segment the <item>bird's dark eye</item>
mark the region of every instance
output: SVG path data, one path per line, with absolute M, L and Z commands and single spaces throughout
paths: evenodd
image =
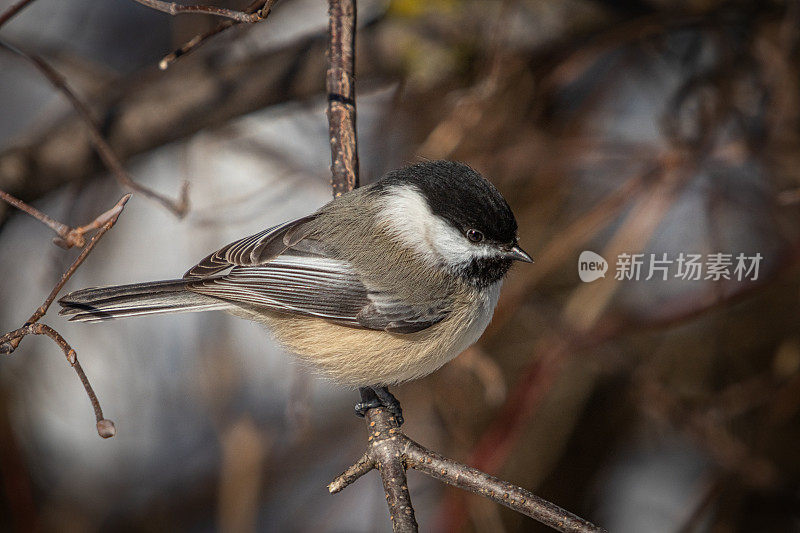
M 483 233 L 479 231 L 474 229 L 469 229 L 466 233 L 467 238 L 473 243 L 477 243 L 481 242 L 484 238 Z

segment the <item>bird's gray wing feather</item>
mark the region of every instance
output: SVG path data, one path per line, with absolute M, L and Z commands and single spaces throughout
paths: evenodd
M 393 295 L 386 293 L 369 293 L 370 303 L 362 308 L 356 317 L 361 326 L 370 329 L 384 330 L 395 333 L 411 333 L 423 330 L 437 323 L 446 317 L 449 312 L 449 308 L 445 302 L 439 301 L 424 302 L 416 305 L 409 305 L 400 301 Z
M 365 285 L 359 274 L 345 261 L 328 256 L 320 243 L 310 238 L 289 241 L 291 245 L 279 254 L 260 264 L 249 266 L 234 266 L 227 275 L 202 279 L 190 279 L 189 290 L 233 302 L 284 313 L 318 317 L 352 327 L 402 333 L 421 331 L 442 320 L 449 310 L 440 302 L 424 302 L 413 305 L 405 303 L 388 291 L 371 289 Z
M 339 261 L 316 256 L 306 257 L 290 254 L 284 254 L 262 265 L 247 267 L 235 267 L 225 276 L 193 281 L 189 289 L 199 293 L 250 306 L 286 313 L 320 317 L 354 326 L 359 326 L 355 318 L 367 300 L 367 291 L 356 274 Z
M 291 247 L 296 245 L 307 236 L 309 229 L 308 223 L 316 218 L 316 213 L 308 216 L 270 228 L 227 245 L 206 257 L 184 274 L 184 279 L 197 278 L 207 278 L 234 266 L 249 266 L 262 264 L 279 255 Z

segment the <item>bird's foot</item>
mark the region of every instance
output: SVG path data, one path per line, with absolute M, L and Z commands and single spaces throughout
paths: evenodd
M 399 426 L 403 424 L 404 420 L 401 406 L 398 400 L 389 392 L 387 387 L 371 386 L 373 387 L 361 387 L 359 391 L 361 395 L 361 401 L 355 405 L 355 411 L 358 416 L 364 417 L 366 412 L 370 409 L 378 407 L 384 407 L 393 415 Z
M 382 404 L 371 387 L 362 387 L 358 389 L 361 396 L 361 401 L 355 404 L 354 408 L 356 415 L 363 418 L 368 410 L 374 408 L 381 407 Z

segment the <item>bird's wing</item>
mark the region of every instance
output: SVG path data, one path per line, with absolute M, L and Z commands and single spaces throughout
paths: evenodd
M 187 273 L 185 277 L 190 280 L 189 288 L 199 293 L 250 306 L 286 313 L 318 317 L 353 327 L 403 333 L 421 331 L 442 320 L 450 312 L 445 302 L 438 300 L 411 305 L 405 303 L 390 291 L 370 288 L 348 262 L 330 256 L 319 242 L 309 237 L 302 225 L 311 219 L 307 217 L 268 230 L 233 243 L 210 255 Z M 230 272 L 222 276 L 215 275 L 231 267 Z

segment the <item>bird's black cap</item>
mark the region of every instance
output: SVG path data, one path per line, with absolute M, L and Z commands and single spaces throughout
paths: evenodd
M 511 243 L 516 238 L 517 224 L 510 207 L 496 188 L 476 171 L 467 165 L 459 162 L 439 160 L 422 162 L 390 172 L 374 186 L 379 191 L 395 185 L 414 185 L 426 199 L 433 213 L 447 220 L 463 232 L 472 229 L 480 230 L 487 239 L 500 243 Z

